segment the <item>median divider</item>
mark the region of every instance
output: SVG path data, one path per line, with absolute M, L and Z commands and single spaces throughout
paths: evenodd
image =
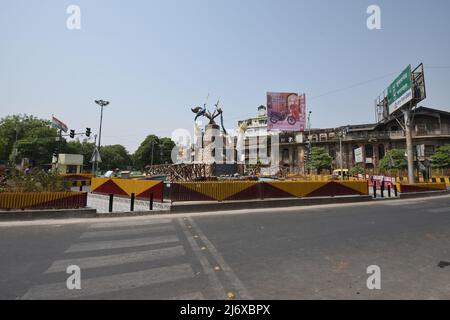
M 367 181 L 311 182 L 289 181 L 272 181 L 268 182 L 246 181 L 221 181 L 217 182 L 181 182 L 173 183 L 171 189 L 171 202 L 214 201 L 222 202 L 227 201 L 242 201 L 272 199 L 290 199 L 324 197 L 351 196 L 363 196 L 369 194 L 368 185 Z
M 87 193 L 81 192 L 34 192 L 26 193 L 6 192 L 4 193 L 0 193 L 0 209 L 5 210 L 12 210 L 17 209 L 21 210 L 30 209 L 72 209 L 85 208 L 87 205 Z

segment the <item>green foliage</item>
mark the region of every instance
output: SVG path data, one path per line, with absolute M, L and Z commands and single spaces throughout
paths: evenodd
M 128 168 L 132 166 L 132 158 L 124 146 L 120 145 L 110 145 L 108 146 L 103 146 L 100 150 L 100 154 L 102 159 L 102 163 L 100 163 L 100 170 L 113 170 L 117 168 L 123 170 Z
M 357 165 L 350 169 L 350 173 L 352 176 L 356 176 L 360 174 L 364 174 L 365 172 L 364 168 L 362 167 L 358 164 L 359 165 Z
M 319 172 L 324 169 L 327 169 L 331 168 L 332 162 L 332 158 L 328 153 L 325 148 L 317 147 L 313 147 L 311 150 L 311 154 L 310 159 L 307 163 L 306 165 L 307 169 L 312 170 L 316 170 Z
M 65 191 L 63 181 L 61 177 L 54 173 L 41 170 L 37 169 L 33 169 L 29 174 L 17 173 L 9 178 L 3 185 L 0 191 L 9 192 L 58 192 Z
M 22 158 L 28 158 L 36 165 L 50 164 L 53 151 L 59 144 L 56 140 L 58 135 L 56 129 L 50 127 L 50 121 L 39 119 L 32 116 L 22 115 L 13 115 L 0 119 L 0 160 L 11 162 L 15 162 Z M 13 152 L 17 149 L 17 153 Z
M 432 166 L 435 168 L 449 168 L 450 166 L 450 145 L 446 145 L 441 147 L 440 147 L 433 156 L 432 159 Z
M 141 169 L 147 165 L 151 164 L 152 160 L 152 148 L 153 150 L 153 165 L 161 164 L 172 163 L 171 157 L 171 153 L 174 147 L 175 147 L 175 143 L 169 138 L 160 138 L 155 135 L 149 135 L 141 144 L 133 156 L 134 167 Z
M 405 156 L 406 151 L 401 149 L 392 149 L 387 152 L 385 156 L 380 162 L 380 169 L 384 171 L 390 170 L 393 169 L 398 170 L 407 168 L 407 160 Z

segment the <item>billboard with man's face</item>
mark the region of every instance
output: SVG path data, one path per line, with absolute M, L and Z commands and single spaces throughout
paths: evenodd
M 306 127 L 306 98 L 305 94 L 289 93 L 280 93 L 268 92 L 267 97 L 268 131 L 278 131 L 301 132 L 305 131 Z

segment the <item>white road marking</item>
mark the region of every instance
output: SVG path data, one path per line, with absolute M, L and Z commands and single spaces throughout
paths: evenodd
M 65 282 L 34 286 L 21 298 L 27 300 L 66 299 L 70 299 L 121 291 L 144 287 L 162 283 L 173 282 L 179 280 L 192 278 L 195 276 L 190 265 L 186 264 L 170 266 L 142 271 L 102 277 L 81 280 L 81 290 L 68 290 Z
M 65 272 L 68 266 L 75 265 L 79 266 L 82 270 L 94 268 L 107 267 L 139 262 L 146 262 L 167 259 L 173 258 L 185 255 L 185 251 L 182 246 L 176 246 L 178 247 L 165 248 L 153 250 L 120 254 L 72 259 L 55 261 L 49 269 L 45 272 L 46 274 L 60 272 Z
M 175 227 L 170 225 L 165 226 L 151 226 L 147 228 L 125 229 L 114 230 L 102 231 L 95 231 L 85 232 L 81 237 L 81 239 L 94 238 L 106 237 L 110 237 L 130 235 L 136 235 L 148 233 L 157 232 L 175 231 Z
M 89 227 L 91 229 L 104 229 L 110 228 L 131 227 L 135 227 L 133 226 L 139 227 L 151 225 L 162 224 L 166 224 L 171 223 L 171 219 L 153 219 L 155 220 L 141 221 L 137 220 L 129 221 L 122 221 L 114 222 L 102 223 L 94 224 Z
M 92 251 L 112 249 L 125 248 L 137 247 L 150 245 L 171 243 L 178 242 L 179 238 L 175 235 L 165 235 L 167 236 L 150 237 L 134 239 L 120 240 L 103 241 L 87 242 L 75 244 L 70 247 L 66 252 L 67 253 L 77 252 Z
M 187 228 L 182 219 L 179 219 L 179 223 L 195 255 L 200 263 L 202 267 L 203 271 L 207 277 L 210 285 L 210 287 L 214 294 L 216 299 L 225 299 L 226 295 L 226 291 L 225 290 L 209 262 L 208 261 L 204 253 L 200 248 Z
M 218 263 L 222 269 L 222 270 L 238 294 L 237 297 L 243 300 L 251 300 L 253 299 L 250 294 L 241 281 L 235 274 L 230 267 L 205 235 L 194 221 L 192 218 L 188 218 L 189 223 L 193 226 L 202 241 L 208 249 L 209 252 L 214 258 Z

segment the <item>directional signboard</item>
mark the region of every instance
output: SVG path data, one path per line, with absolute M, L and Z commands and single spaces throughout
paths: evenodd
M 411 65 L 409 65 L 395 80 L 389 87 L 387 92 L 388 106 L 389 114 L 392 114 L 401 108 L 413 99 L 413 86 Z

